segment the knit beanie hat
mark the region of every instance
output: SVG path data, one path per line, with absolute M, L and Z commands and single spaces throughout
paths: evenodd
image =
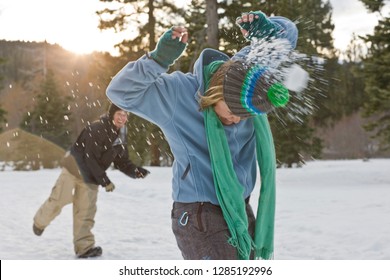
M 287 89 L 284 85 L 277 81 L 267 67 L 259 65 L 250 65 L 240 60 L 238 60 L 230 65 L 224 78 L 223 93 L 225 101 L 232 113 L 243 118 L 264 114 L 270 112 L 276 107 L 281 107 L 287 104 L 289 97 L 289 93 Z
M 116 111 L 123 110 L 115 105 L 116 104 L 111 103 L 111 104 L 108 111 L 108 115 L 111 120 L 113 120 L 113 117 Z

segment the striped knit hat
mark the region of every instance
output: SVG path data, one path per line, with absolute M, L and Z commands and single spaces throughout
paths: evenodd
M 225 101 L 233 114 L 245 118 L 267 113 L 271 111 L 276 107 L 281 107 L 287 104 L 289 97 L 289 93 L 286 87 L 276 80 L 274 76 L 270 72 L 267 67 L 256 65 L 249 65 L 242 61 L 236 60 L 229 68 L 224 79 L 223 91 Z

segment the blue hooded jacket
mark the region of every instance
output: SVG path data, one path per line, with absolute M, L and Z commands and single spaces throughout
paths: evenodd
M 185 73 L 177 71 L 167 75 L 167 68 L 162 67 L 152 59 L 145 55 L 136 61 L 130 62 L 119 72 L 114 76 L 107 89 L 107 96 L 115 104 L 124 110 L 129 111 L 159 126 L 165 135 L 175 159 L 173 165 L 172 196 L 174 201 L 186 203 L 197 202 L 208 202 L 219 205 L 215 190 L 205 130 L 203 113 L 199 109 L 198 97 L 204 94 L 203 68 L 213 61 L 230 59 L 226 54 L 212 49 L 204 49 L 195 64 L 193 73 Z M 235 171 L 238 179 L 244 188 L 244 198 L 249 197 L 256 183 L 256 168 L 255 133 L 252 119 L 246 119 L 238 123 L 224 127 L 226 134 Z M 231 59 L 242 58 L 248 52 L 249 48 L 245 47 Z M 292 34 L 290 42 L 295 47 L 297 34 Z M 295 42 L 291 41 L 295 38 Z
M 167 69 L 145 56 L 134 62 L 128 63 L 113 79 L 107 89 L 107 95 L 110 100 L 119 107 L 143 118 L 159 126 L 163 132 L 169 144 L 174 157 L 172 186 L 173 190 L 172 196 L 174 201 L 187 203 L 192 202 L 210 202 L 219 205 L 215 191 L 205 130 L 203 112 L 199 111 L 198 94 L 203 95 L 203 66 L 215 60 L 229 60 L 228 56 L 218 51 L 206 48 L 201 54 L 194 67 L 194 72 L 185 74 L 179 71 L 167 74 Z M 244 195 L 248 197 L 252 191 L 256 180 L 256 165 L 254 129 L 252 120 L 248 119 L 237 124 L 225 127 L 235 169 L 241 184 L 246 187 Z

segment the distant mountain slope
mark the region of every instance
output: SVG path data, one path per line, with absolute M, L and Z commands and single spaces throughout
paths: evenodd
M 0 87 L 0 103 L 7 113 L 6 117 L 8 122 L 7 129 L 12 129 L 18 127 L 25 114 L 33 109 L 35 102 L 35 98 L 40 92 L 40 86 L 46 74 L 49 70 L 53 72 L 61 94 L 72 97 L 71 111 L 75 121 L 73 130 L 75 135 L 82 129 L 85 121 L 93 120 L 105 111 L 108 102 L 105 94 L 105 90 L 113 74 L 119 69 L 118 60 L 107 53 L 94 53 L 87 55 L 78 55 L 64 49 L 60 46 L 42 42 L 5 41 L 0 39 L 0 57 L 4 59 L 6 63 L 0 64 L 0 74 L 3 78 Z
M 18 128 L 1 133 L 0 136 L 0 170 L 5 168 L 5 166 L 10 166 L 15 170 L 37 170 L 43 168 L 53 168 L 58 167 L 61 159 L 65 152 L 63 149 L 53 143 L 42 138 L 24 131 Z

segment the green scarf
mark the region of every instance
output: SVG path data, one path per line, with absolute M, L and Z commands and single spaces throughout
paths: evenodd
M 255 230 L 254 241 L 252 239 L 248 231 L 248 222 L 245 203 L 243 196 L 244 187 L 240 183 L 234 170 L 229 147 L 223 125 L 212 108 L 207 108 L 204 113 L 206 133 L 217 197 L 230 232 L 229 243 L 237 248 L 238 254 L 238 258 L 246 260 L 250 258 L 251 250 L 254 249 L 255 259 L 271 259 L 273 256 L 275 205 L 275 182 L 276 162 L 274 144 L 268 120 L 266 115 L 261 115 L 253 117 L 256 139 L 256 150 L 258 165 L 260 170 L 261 182 L 260 197 L 259 197 Z M 205 89 L 207 89 L 209 84 L 210 78 L 224 61 L 216 61 L 205 67 L 204 71 Z

